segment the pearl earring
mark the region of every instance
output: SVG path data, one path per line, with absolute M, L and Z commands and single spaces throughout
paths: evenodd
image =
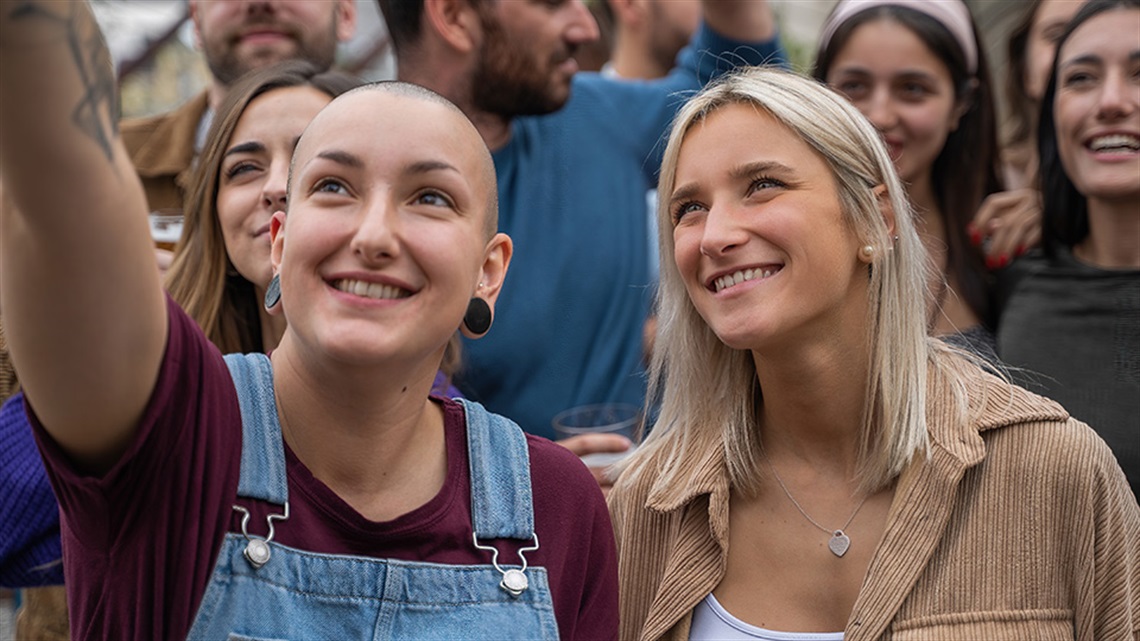
M 865 260 L 870 261 L 873 257 L 875 250 L 874 245 L 864 245 L 860 251 L 861 255 Z

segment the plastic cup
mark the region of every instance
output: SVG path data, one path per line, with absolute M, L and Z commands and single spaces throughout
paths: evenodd
M 182 234 L 184 220 L 182 211 L 177 209 L 165 209 L 150 212 L 148 216 L 150 225 L 151 235 L 157 248 L 173 251 Z
M 606 467 L 619 461 L 631 453 L 636 446 L 635 436 L 641 417 L 641 408 L 636 405 L 624 403 L 605 403 L 575 407 L 561 412 L 554 417 L 552 423 L 556 438 L 560 440 L 584 434 L 619 434 L 628 438 L 635 443 L 630 449 L 622 452 L 607 452 L 588 454 L 580 458 L 588 467 Z

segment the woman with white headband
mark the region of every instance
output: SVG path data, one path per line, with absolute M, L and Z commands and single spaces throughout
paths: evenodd
M 926 0 L 849 0 L 838 3 L 823 28 L 813 76 L 847 97 L 880 132 L 919 217 L 920 233 L 937 269 L 928 280 L 935 297 L 928 321 L 933 333 L 994 360 L 991 280 L 983 254 L 971 241 L 969 225 L 987 195 L 1001 191 L 999 154 L 990 74 L 969 11 L 961 0 L 931 2 Z

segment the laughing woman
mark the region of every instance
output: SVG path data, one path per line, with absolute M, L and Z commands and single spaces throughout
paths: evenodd
M 660 182 L 661 300 L 652 384 L 662 406 L 655 428 L 631 459 L 609 498 L 619 544 L 622 639 L 654 639 L 1129 638 L 1140 628 L 1140 563 L 1134 543 L 1140 536 L 1140 512 L 1112 455 L 1095 433 L 1056 405 L 984 372 L 974 359 L 927 335 L 923 282 L 927 256 L 889 154 L 875 129 L 846 100 L 808 79 L 773 70 L 754 70 L 729 78 L 697 95 L 679 114 L 665 152 Z
M 1016 263 L 1002 282 L 1010 293 L 1002 313 L 998 336 L 1001 358 L 1030 373 L 1026 385 L 1062 402 L 1073 414 L 1096 428 L 1118 457 L 1136 495 L 1140 496 L 1140 307 L 1140 0 L 1091 0 L 1077 13 L 1060 39 L 1054 73 L 1045 92 L 1039 134 L 1044 212 L 1043 249 Z
M 612 533 L 600 490 L 576 457 L 474 404 L 428 396 L 449 341 L 460 325 L 472 338 L 487 331 L 512 252 L 510 239 L 496 232 L 495 177 L 490 155 L 475 129 L 455 106 L 427 90 L 400 83 L 372 85 L 340 96 L 314 117 L 295 148 L 286 210 L 273 213 L 270 232 L 272 274 L 264 306 L 289 321 L 273 354 L 222 356 L 193 321 L 163 292 L 153 260 L 142 191 L 115 128 L 115 88 L 106 49 L 86 3 L 28 1 L 0 6 L 0 165 L 16 209 L 3 211 L 4 308 L 10 348 L 26 394 L 26 405 L 61 508 L 65 573 L 75 638 L 612 638 L 616 631 L 616 591 Z

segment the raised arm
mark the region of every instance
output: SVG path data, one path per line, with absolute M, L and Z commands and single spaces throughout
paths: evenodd
M 146 205 L 142 189 L 117 133 L 117 91 L 108 51 L 87 2 L 8 0 L 0 1 L 0 177 L 12 206 L 0 210 L 4 323 L 10 351 L 28 399 L 46 430 L 82 469 L 97 473 L 107 470 L 126 449 L 153 388 L 165 345 L 166 311 L 145 217 Z
M 621 123 L 621 130 L 613 133 L 617 139 L 628 141 L 647 162 L 643 165 L 647 181 L 655 186 L 664 146 L 664 139 L 676 110 L 705 84 L 725 73 L 741 67 L 757 65 L 787 65 L 787 55 L 779 41 L 775 20 L 769 3 L 764 0 L 704 0 L 702 24 L 689 44 L 679 54 L 675 66 L 666 77 L 647 82 L 598 79 L 594 81 L 623 114 L 637 113 L 637 119 L 622 117 L 612 119 Z M 586 84 L 592 74 L 581 74 L 582 81 L 575 90 Z

